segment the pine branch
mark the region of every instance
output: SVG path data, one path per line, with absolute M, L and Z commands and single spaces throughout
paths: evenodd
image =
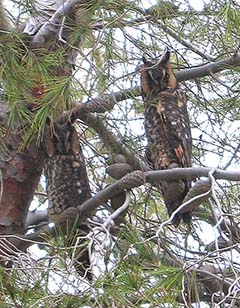
M 81 220 L 85 220 L 88 216 L 90 211 L 94 210 L 101 204 L 106 202 L 107 200 L 121 191 L 135 187 L 144 184 L 144 178 L 146 175 L 146 182 L 148 182 L 148 177 L 151 184 L 152 182 L 152 176 L 157 176 L 156 180 L 162 179 L 167 180 L 182 178 L 190 178 L 202 176 L 208 176 L 209 172 L 214 169 L 208 168 L 185 168 L 183 169 L 175 169 L 164 171 L 152 171 L 144 173 L 140 171 L 136 171 L 129 174 L 120 180 L 109 186 L 105 189 L 98 193 L 95 197 L 88 200 L 80 206 L 78 207 L 79 211 L 79 216 Z M 240 181 L 240 176 L 239 172 L 228 172 L 224 170 L 216 170 L 215 174 L 217 178 Z M 29 236 L 23 236 L 21 241 L 16 242 L 14 240 L 14 244 L 25 248 L 33 243 L 26 243 L 25 240 L 30 240 Z M 31 235 L 31 240 L 41 240 L 41 233 L 45 230 L 52 234 L 53 231 L 45 227 L 41 231 L 37 231 L 35 235 Z M 210 278 L 209 279 L 209 274 L 206 279 L 206 283 L 210 284 L 209 281 L 211 277 L 214 281 L 210 283 L 213 289 L 216 284 L 216 277 L 210 274 Z M 201 275 L 201 279 L 205 279 L 203 275 Z
M 169 249 L 164 240 L 160 240 L 157 238 L 153 238 L 153 242 L 158 245 L 166 252 L 167 256 L 167 261 L 168 265 L 182 269 L 186 272 L 186 277 L 194 277 L 197 285 L 197 297 L 193 291 L 191 294 L 191 302 L 196 304 L 200 300 L 210 302 L 206 297 L 207 294 L 211 294 L 216 293 L 222 290 L 225 295 L 230 295 L 229 291 L 235 283 L 233 279 L 227 278 L 225 277 L 222 269 L 208 262 L 203 265 L 201 263 L 200 267 L 199 264 L 195 266 L 192 263 L 188 264 L 183 260 L 178 257 L 173 251 Z M 176 299 L 180 302 L 184 302 L 182 294 Z M 218 297 L 219 301 L 223 298 L 222 294 Z M 226 297 L 226 301 L 230 302 L 231 299 Z M 189 294 L 185 294 L 186 300 Z M 166 258 L 166 256 L 162 256 L 160 257 Z

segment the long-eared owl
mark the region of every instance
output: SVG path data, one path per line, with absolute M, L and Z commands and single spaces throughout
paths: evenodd
M 191 167 L 191 151 L 192 143 L 189 119 L 187 109 L 185 95 L 178 87 L 171 65 L 169 62 L 170 52 L 166 49 L 159 59 L 147 59 L 144 55 L 143 60 L 144 65 L 141 65 L 141 85 L 144 104 L 145 130 L 148 143 L 146 154 L 150 167 L 156 170 L 161 170 L 179 167 Z M 190 187 L 190 181 L 182 179 L 174 181 L 159 181 L 157 185 L 162 193 L 165 204 L 168 210 L 169 215 L 181 205 Z M 191 220 L 191 212 L 176 214 L 173 220 L 173 225 L 178 226 L 182 218 L 184 222 L 190 224 Z
M 85 223 L 78 224 L 78 212 L 77 207 L 91 197 L 91 192 L 82 149 L 79 143 L 77 133 L 74 126 L 69 122 L 61 124 L 54 123 L 54 131 L 48 125 L 45 130 L 45 146 L 48 157 L 45 164 L 45 173 L 48 183 L 47 188 L 49 203 L 49 217 L 62 231 L 66 235 L 67 241 L 67 245 L 71 246 L 75 245 L 76 236 L 74 236 L 73 229 L 78 236 L 84 236 L 90 231 Z M 79 247 L 75 253 L 74 264 L 76 269 L 81 275 L 86 274 L 87 279 L 91 280 L 90 261 L 87 247 Z M 84 240 L 81 240 L 80 246 L 84 244 Z

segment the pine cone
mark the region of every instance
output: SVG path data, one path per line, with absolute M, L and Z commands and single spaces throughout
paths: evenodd
M 110 175 L 112 177 L 116 179 L 120 179 L 128 173 L 132 172 L 133 170 L 131 166 L 129 164 L 125 163 L 116 163 L 106 168 L 106 173 Z
M 204 196 L 197 199 L 198 200 L 193 201 L 181 210 L 180 213 L 184 213 L 194 209 L 196 208 L 202 203 L 208 200 L 208 199 L 211 194 L 211 190 L 210 192 L 211 185 L 209 180 L 198 180 L 195 185 L 191 188 L 183 201 L 183 203 L 187 202 L 188 201 L 194 197 L 208 192 L 209 190 L 209 193 Z

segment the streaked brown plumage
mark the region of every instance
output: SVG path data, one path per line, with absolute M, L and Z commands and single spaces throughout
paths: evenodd
M 55 123 L 53 132 L 52 133 L 50 127 L 46 126 L 44 138 L 46 152 L 49 157 L 46 159 L 45 168 L 45 173 L 48 183 L 47 188 L 49 203 L 49 218 L 66 237 L 67 242 L 67 246 L 71 246 L 75 245 L 78 236 L 83 237 L 89 232 L 88 226 L 84 223 L 79 223 L 78 218 L 79 213 L 77 207 L 91 197 L 91 192 L 82 149 L 79 143 L 77 133 L 74 126 L 69 122 L 61 124 Z M 83 239 L 78 243 L 78 247 L 74 252 L 74 265 L 77 271 L 81 275 L 85 275 L 90 280 L 93 278 L 90 270 L 90 261 L 88 249 Z M 72 259 L 71 250 L 68 251 Z M 92 216 L 90 212 L 88 216 Z
M 178 167 L 191 167 L 191 147 L 192 143 L 189 119 L 187 109 L 185 95 L 178 87 L 172 68 L 169 62 L 170 53 L 167 49 L 159 59 L 147 59 L 143 57 L 144 64 L 141 67 L 141 79 L 142 95 L 144 100 L 145 116 L 145 127 L 148 144 L 147 149 L 147 158 L 151 167 L 156 170 L 167 169 Z M 157 185 L 160 189 L 170 216 L 174 210 L 180 206 L 190 187 L 190 182 L 186 180 L 179 180 L 177 181 L 160 181 Z M 189 224 L 191 220 L 191 212 L 175 214 L 173 222 L 177 227 L 183 217 L 184 222 Z

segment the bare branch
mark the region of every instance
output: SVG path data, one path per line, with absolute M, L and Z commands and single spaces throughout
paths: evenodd
M 44 221 L 48 221 L 48 213 L 47 208 L 46 210 L 34 211 L 29 211 L 26 220 L 26 226 L 35 225 L 39 224 L 39 223 Z
M 240 66 L 240 55 L 238 54 L 234 54 L 234 55 L 230 57 L 213 63 L 209 63 L 202 66 L 194 67 L 193 67 L 189 69 L 184 69 L 176 73 L 176 80 L 180 82 L 208 76 L 222 71 L 225 70 Z
M 38 32 L 35 35 L 32 40 L 31 44 L 34 48 L 38 47 L 43 47 L 46 43 L 47 42 L 52 39 L 53 33 L 56 34 L 60 28 L 61 26 L 61 18 L 64 16 L 69 16 L 77 4 L 85 4 L 89 1 L 83 0 L 67 0 L 61 5 L 48 21 L 42 25 Z M 55 34 L 54 37 L 55 39 Z
M 112 110 L 116 103 L 130 98 L 134 98 L 140 95 L 140 87 L 134 87 L 127 89 L 123 90 L 111 93 L 112 94 L 104 94 L 92 99 L 85 103 L 78 102 L 76 107 L 70 110 L 59 116 L 56 120 L 57 123 L 64 123 L 70 120 L 73 124 L 77 119 L 86 120 L 86 113 L 103 113 Z
M 209 172 L 213 169 L 211 168 L 203 167 L 200 167 L 196 168 L 177 168 L 169 170 L 149 171 L 145 172 L 146 182 L 151 183 L 153 183 L 158 180 L 168 180 L 188 179 L 190 180 L 201 177 L 208 177 Z M 213 175 L 215 179 L 222 179 L 230 181 L 240 181 L 240 172 L 238 171 L 229 171 L 218 169 L 216 169 Z

